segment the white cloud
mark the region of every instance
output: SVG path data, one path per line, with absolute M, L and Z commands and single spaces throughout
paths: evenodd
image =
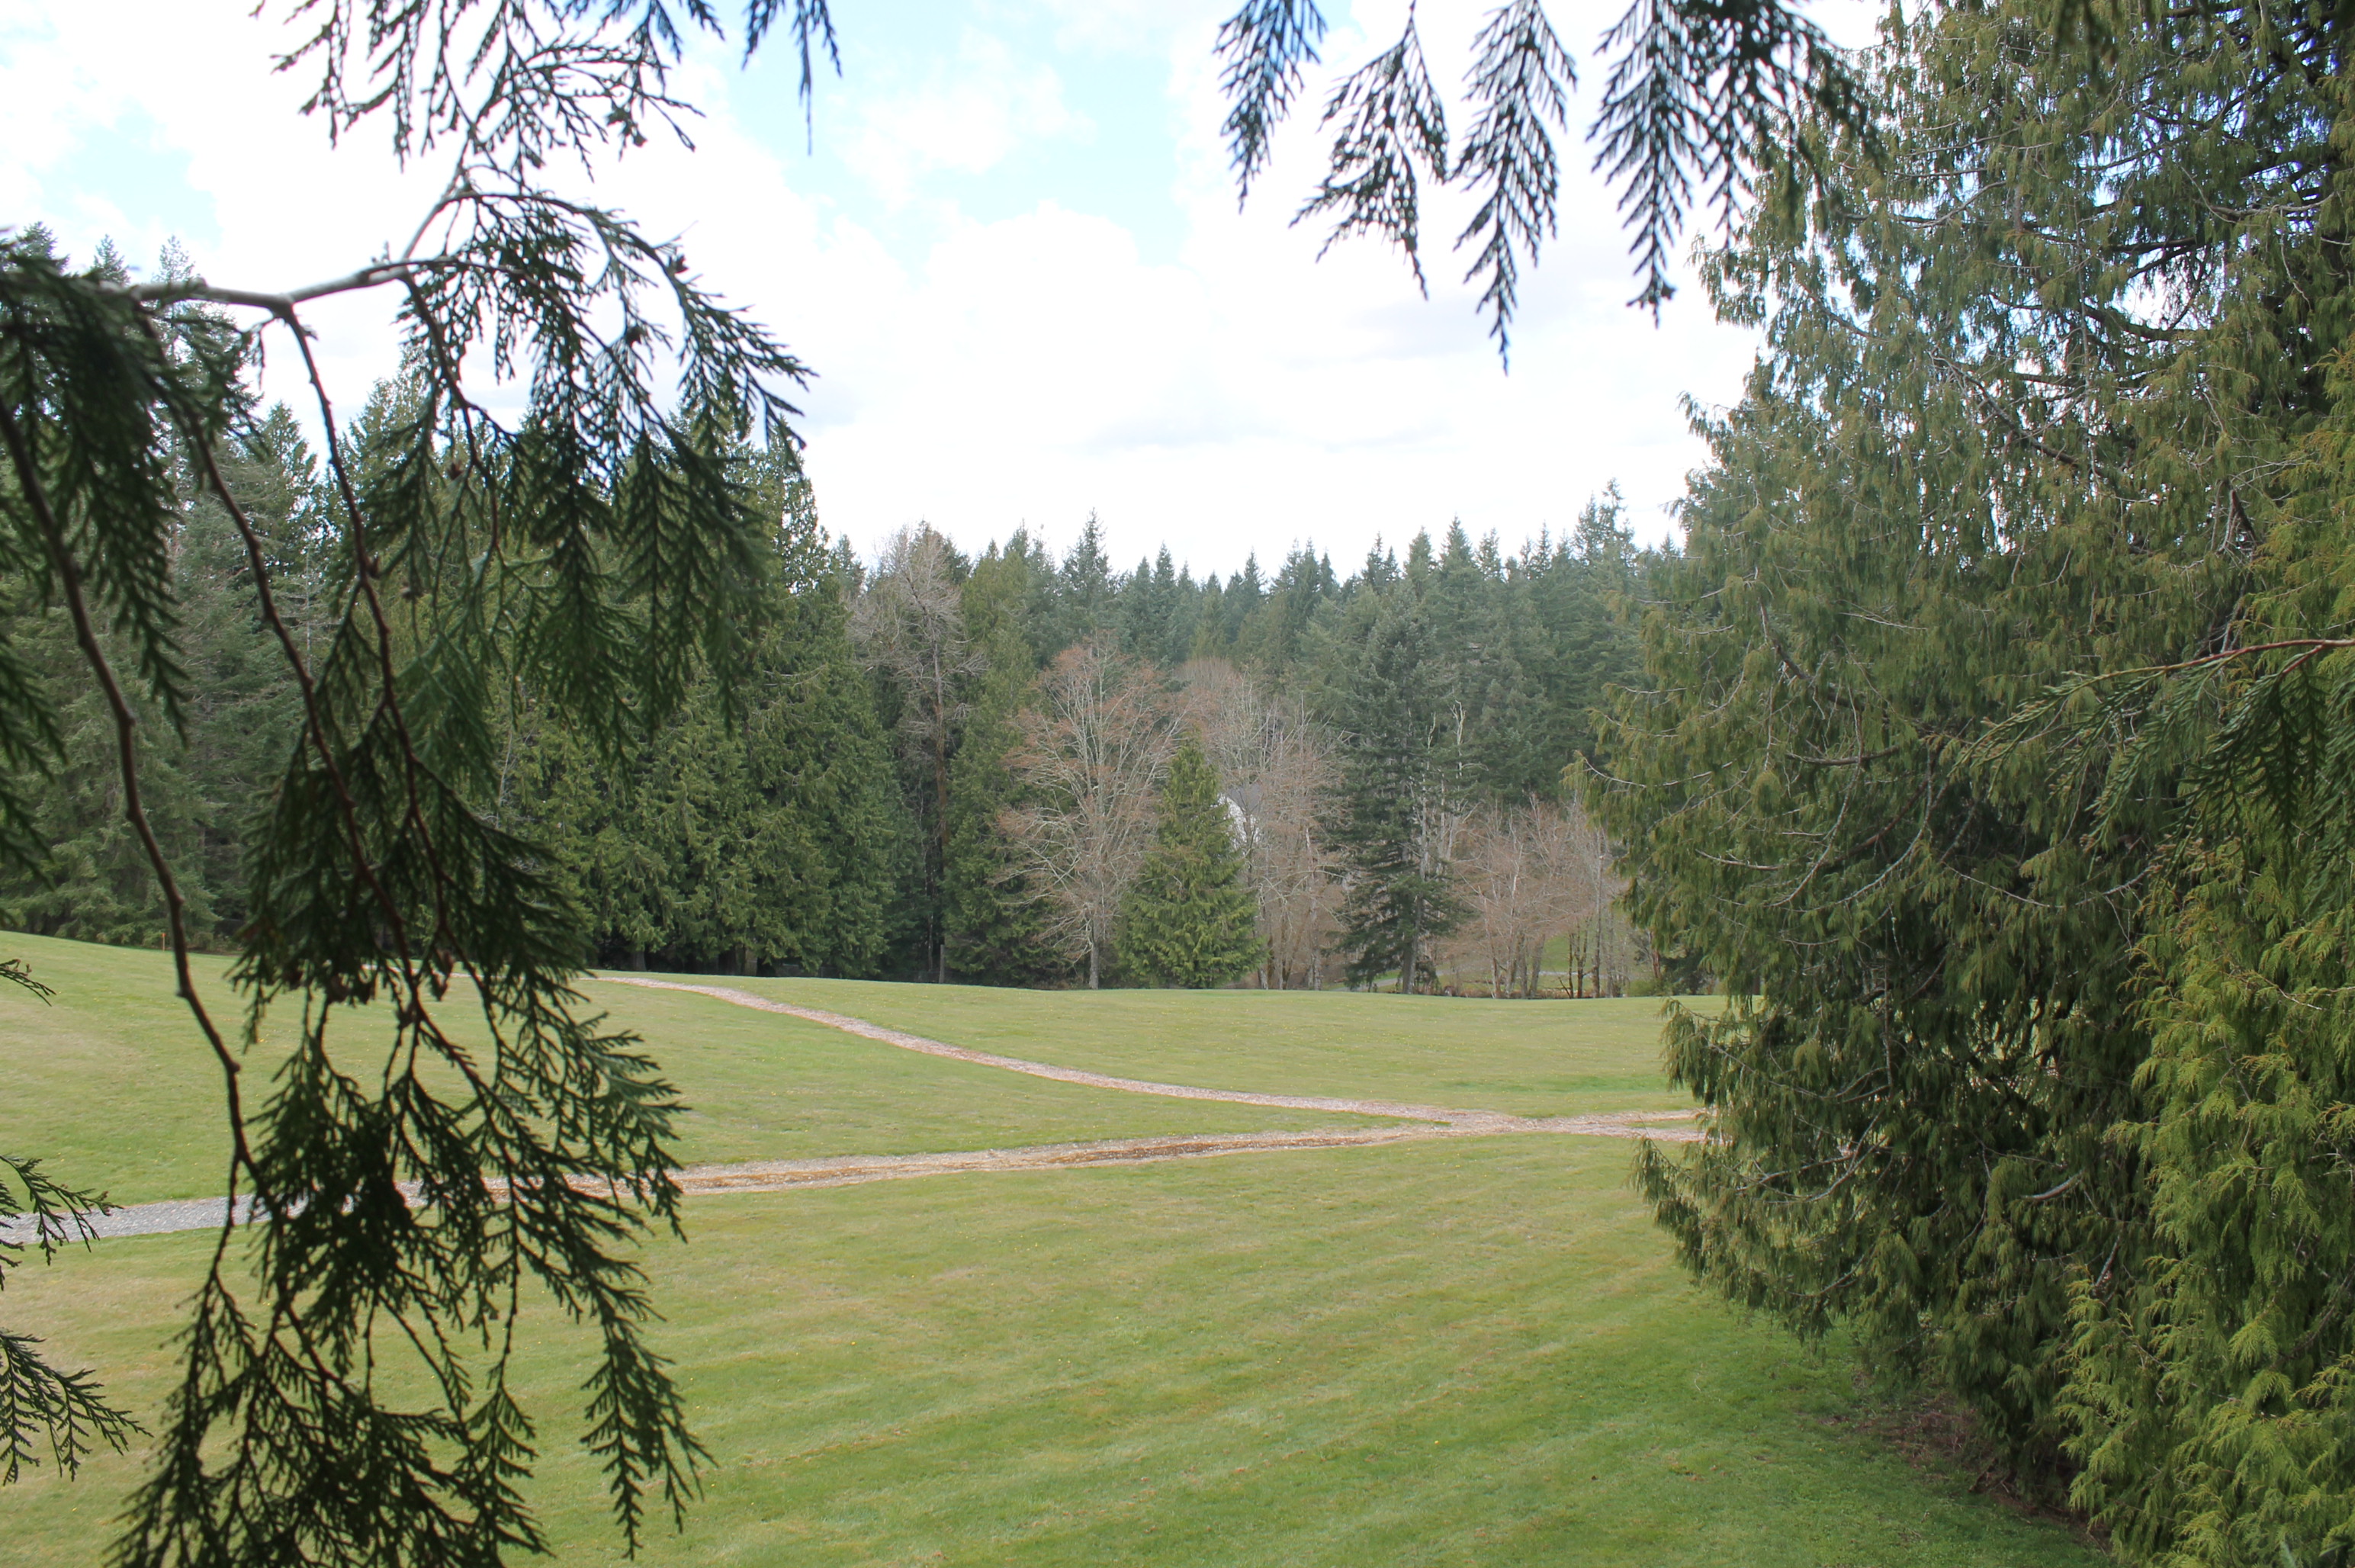
M 321 124 L 298 116 L 304 83 L 270 71 L 268 50 L 281 40 L 276 27 L 250 20 L 242 0 L 131 0 L 105 6 L 0 0 L 0 101 L 10 104 L 11 143 L 0 155 L 0 188 L 13 202 L 0 221 L 50 220 L 74 252 L 86 257 L 101 237 L 112 235 L 135 262 L 150 262 L 165 237 L 188 229 L 172 214 L 208 213 L 211 235 L 189 235 L 201 270 L 217 281 L 261 290 L 295 286 L 348 271 L 388 246 L 400 247 L 438 184 L 432 170 L 397 168 L 372 127 L 340 150 L 330 150 Z M 388 367 L 387 299 L 322 301 L 313 311 L 327 379 L 340 397 L 357 400 Z M 123 124 L 135 109 L 153 144 L 116 148 L 113 178 L 91 187 L 68 176 L 63 166 L 98 133 Z M 15 138 L 22 105 L 37 102 L 48 134 L 25 146 Z M 302 384 L 282 353 L 267 377 L 273 395 L 293 397 Z M 185 160 L 185 185 L 164 202 L 151 185 L 158 172 Z
M 1166 539 L 1199 566 L 1222 570 L 1307 536 L 1353 558 L 1377 532 L 1394 540 L 1457 517 L 1512 539 L 1569 524 L 1586 497 L 1616 477 L 1638 505 L 1638 524 L 1657 538 L 1687 470 L 1703 457 L 1679 411 L 1685 392 L 1719 404 L 1736 397 L 1754 338 L 1713 323 L 1695 288 L 1657 328 L 1623 305 L 1633 286 L 1607 191 L 1575 165 L 1564 198 L 1572 227 L 1527 283 L 1511 376 L 1503 375 L 1447 241 L 1464 219 L 1460 201 L 1435 199 L 1428 243 L 1433 298 L 1422 301 L 1399 260 L 1362 242 L 1314 260 L 1321 237 L 1285 221 L 1319 165 L 1312 120 L 1293 129 L 1249 210 L 1238 215 L 1221 145 L 1208 14 L 1168 43 L 1183 140 L 1178 191 L 1188 237 L 1174 265 L 1146 264 L 1112 225 L 1047 203 L 1018 218 L 957 228 L 910 276 L 893 314 L 911 327 L 899 350 L 874 353 L 858 417 L 835 421 L 821 396 L 812 458 L 829 516 L 864 543 L 922 516 L 974 546 L 1026 520 L 1065 540 L 1097 508 L 1124 560 Z M 1429 37 L 1470 38 L 1476 7 L 1426 8 Z M 1337 37 L 1330 59 L 1354 59 L 1359 43 Z
M 950 176 L 1001 170 L 1023 145 L 1089 136 L 1054 63 L 971 26 L 946 61 L 861 83 L 843 134 L 846 160 L 888 194 L 930 193 L 921 241 L 881 237 L 836 201 L 798 190 L 799 148 L 763 145 L 729 101 L 737 79 L 719 48 L 698 55 L 680 84 L 709 111 L 693 155 L 659 144 L 600 174 L 595 196 L 686 241 L 705 277 L 764 319 L 822 372 L 805 399 L 813 467 L 826 520 L 863 547 L 922 517 L 975 546 L 1026 522 L 1065 543 L 1095 508 L 1123 560 L 1166 541 L 1198 568 L 1225 571 L 1311 537 L 1341 560 L 1456 517 L 1510 540 L 1569 523 L 1586 496 L 1618 477 L 1653 535 L 1700 451 L 1678 409 L 1683 392 L 1719 404 L 1735 396 L 1755 339 L 1710 322 L 1697 290 L 1678 301 L 1659 330 L 1622 305 L 1633 287 L 1608 194 L 1574 156 L 1563 198 L 1569 229 L 1527 282 L 1510 377 L 1502 374 L 1446 242 L 1463 213 L 1451 196 L 1433 203 L 1427 303 L 1395 258 L 1362 242 L 1314 261 L 1320 236 L 1285 222 L 1319 167 L 1311 104 L 1247 211 L 1238 214 L 1224 159 L 1210 44 L 1220 5 L 1090 7 L 1045 0 L 1084 48 L 1166 49 L 1171 95 L 1154 121 L 1181 125 L 1173 201 L 1185 236 L 1175 255 L 1152 259 L 1081 189 L 1066 189 L 986 223 L 965 216 Z M 436 186 L 433 169 L 396 170 L 370 135 L 331 154 L 319 126 L 295 117 L 301 84 L 267 73 L 275 27 L 246 21 L 244 0 L 129 0 L 104 7 L 0 0 L 0 98 L 29 129 L 0 152 L 0 219 L 63 215 L 78 251 L 112 230 L 140 254 L 160 239 L 129 176 L 69 190 L 60 176 L 81 134 L 142 108 L 161 147 L 186 158 L 188 197 L 211 212 L 217 242 L 198 249 L 210 276 L 261 287 L 331 275 L 405 238 Z M 315 313 L 333 384 L 349 400 L 389 368 L 389 297 L 341 300 Z M 1480 13 L 1476 0 L 1424 0 L 1435 68 L 1453 74 Z M 1353 63 L 1362 46 L 1337 34 L 1327 59 Z M 270 373 L 274 392 L 299 389 L 282 359 Z M 1561 10 L 1566 31 L 1609 18 Z
M 963 30 L 953 59 L 936 63 L 918 80 L 861 96 L 844 156 L 893 207 L 910 200 L 922 176 L 943 172 L 975 176 L 993 169 L 1026 142 L 1063 138 L 1084 140 L 1093 133 L 1091 122 L 1067 106 L 1058 73 L 1043 62 L 1018 59 L 1001 39 L 969 27 Z

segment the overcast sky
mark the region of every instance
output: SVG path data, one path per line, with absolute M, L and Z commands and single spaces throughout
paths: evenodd
M 1735 396 L 1755 339 L 1713 321 L 1693 286 L 1656 327 L 1624 304 L 1636 288 L 1609 195 L 1577 157 L 1561 238 L 1526 284 L 1509 376 L 1501 371 L 1468 290 L 1436 243 L 1461 225 L 1462 208 L 1443 199 L 1430 214 L 1433 296 L 1423 301 L 1396 255 L 1363 241 L 1315 260 L 1321 236 L 1286 223 L 1321 164 L 1311 119 L 1284 143 L 1276 167 L 1240 214 L 1220 143 L 1211 37 L 1232 0 L 836 0 L 846 75 L 823 84 L 808 144 L 785 50 L 739 69 L 727 46 L 698 46 L 681 84 L 706 113 L 693 152 L 657 144 L 597 173 L 596 195 L 660 233 L 680 235 L 705 278 L 759 315 L 821 373 L 801 403 L 823 520 L 862 548 L 920 518 L 973 548 L 1026 524 L 1060 548 L 1095 511 L 1121 563 L 1167 542 L 1183 562 L 1221 573 L 1311 539 L 1346 569 L 1378 534 L 1394 542 L 1455 519 L 1508 542 L 1568 525 L 1587 497 L 1616 479 L 1645 537 L 1659 537 L 1700 447 L 1689 432 L 1682 398 L 1718 407 Z M 0 223 L 47 222 L 78 256 L 109 235 L 139 264 L 176 236 L 212 282 L 272 290 L 336 274 L 407 239 L 442 171 L 396 168 L 371 131 L 332 151 L 321 124 L 298 117 L 302 83 L 268 69 L 287 31 L 240 0 L 0 0 Z M 336 301 L 315 313 L 338 397 L 357 400 L 388 367 L 389 295 Z M 1347 68 L 1395 31 L 1405 0 L 1336 0 L 1326 60 Z M 1442 80 L 1458 80 L 1482 5 L 1422 0 L 1423 33 Z M 1590 47 L 1619 4 L 1553 3 L 1566 41 Z M 1590 116 L 1600 72 L 1589 64 L 1578 123 Z M 268 389 L 296 392 L 282 362 Z

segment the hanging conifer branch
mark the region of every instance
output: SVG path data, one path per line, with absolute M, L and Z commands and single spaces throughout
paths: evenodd
M 1294 218 L 1295 224 L 1315 214 L 1339 214 L 1319 251 L 1320 258 L 1343 238 L 1368 233 L 1391 238 L 1405 251 L 1419 288 L 1428 295 L 1420 253 L 1420 166 L 1435 182 L 1445 182 L 1449 174 L 1449 145 L 1444 107 L 1430 78 L 1412 9 L 1400 41 L 1343 81 L 1329 98 L 1320 123 L 1329 128 L 1338 120 L 1343 126 L 1331 145 L 1329 171 Z
M 1669 277 L 1698 184 L 1710 192 L 1729 230 L 1764 170 L 1790 167 L 1817 176 L 1817 135 L 1848 130 L 1870 140 L 1872 108 L 1849 58 L 1785 0 L 1637 0 L 1603 38 L 1603 52 L 1616 56 L 1589 138 L 1599 145 L 1594 165 L 1618 185 L 1643 286 L 1632 304 L 1657 313 L 1675 292 Z M 1400 40 L 1347 76 L 1329 98 L 1321 125 L 1332 134 L 1327 172 L 1299 214 L 1338 214 L 1327 244 L 1346 235 L 1378 235 L 1401 247 L 1421 284 L 1420 179 L 1455 185 L 1477 197 L 1476 213 L 1456 243 L 1474 251 L 1472 270 L 1501 360 L 1508 359 L 1520 275 L 1556 231 L 1560 152 L 1576 62 L 1560 42 L 1540 0 L 1508 0 L 1488 15 L 1473 41 L 1475 59 L 1464 91 L 1474 125 L 1450 166 L 1444 105 L 1426 74 L 1412 8 Z M 1275 130 L 1288 112 L 1327 27 L 1321 11 L 1305 0 L 1252 0 L 1222 25 L 1219 37 L 1231 160 L 1243 197 L 1268 164 Z
M 1242 9 L 1220 26 L 1214 52 L 1222 62 L 1220 87 L 1231 106 L 1222 127 L 1238 182 L 1239 200 L 1247 200 L 1252 183 L 1272 158 L 1273 132 L 1288 114 L 1302 84 L 1305 68 L 1319 61 L 1316 46 L 1328 27 L 1320 7 L 1312 0 L 1247 0 Z
M 115 1560 L 124 1564 L 494 1561 L 546 1544 L 521 1498 L 538 1429 L 508 1389 L 516 1311 L 529 1281 L 598 1334 L 581 1422 L 631 1547 L 656 1505 L 681 1513 L 705 1458 L 646 1328 L 654 1313 L 634 1251 L 649 1226 L 678 1224 L 669 1139 L 677 1096 L 631 1036 L 602 1029 L 570 984 L 587 944 L 543 852 L 491 816 L 490 691 L 520 681 L 585 733 L 613 742 L 663 716 L 701 669 L 727 679 L 771 555 L 740 454 L 748 437 L 786 441 L 800 361 L 696 282 L 678 247 L 533 182 L 549 155 L 632 144 L 684 111 L 662 88 L 681 40 L 659 3 L 634 16 L 565 4 L 495 5 L 462 41 L 456 10 L 323 0 L 293 7 L 316 29 L 281 62 L 324 68 L 314 104 L 338 136 L 383 113 L 403 158 L 447 145 L 456 170 L 404 253 L 294 291 L 253 290 L 177 274 L 143 287 L 57 265 L 40 237 L 0 237 L 0 551 L 69 612 L 86 666 L 111 704 L 124 807 L 161 887 L 181 991 L 223 1067 L 230 1192 L 270 1219 L 242 1246 L 235 1202 L 182 1340 L 183 1373 Z M 234 974 L 256 1033 L 270 1008 L 300 1009 L 298 1043 L 258 1105 L 194 985 L 175 865 L 142 813 L 142 699 L 177 725 L 188 691 L 169 566 L 184 464 L 216 496 L 240 539 L 250 588 L 300 694 L 301 732 L 250 850 L 249 914 Z M 267 333 L 282 325 L 313 385 L 333 485 L 338 608 L 309 653 L 279 612 L 271 556 L 215 452 L 246 413 L 240 377 Z M 305 302 L 393 285 L 410 370 L 376 419 L 364 467 L 319 375 Z M 0 716 L 0 753 L 37 761 L 58 747 L 54 709 L 2 655 L 0 676 L 34 699 Z M 87 1385 L 50 1380 L 41 1407 L 67 1424 L 60 1457 L 123 1435 Z M 459 378 L 470 359 L 529 393 L 519 422 L 491 418 Z M 0 825 L 28 825 L 21 773 L 0 781 Z M 453 1006 L 489 1031 L 488 1049 L 460 1041 L 442 1010 Z M 210 308 L 264 312 L 240 331 Z M 405 1359 L 420 1380 L 379 1375 Z
M 1544 241 L 1558 231 L 1559 166 L 1553 136 L 1566 121 L 1568 93 L 1575 83 L 1574 63 L 1560 44 L 1539 0 L 1516 0 L 1493 14 L 1475 39 L 1475 60 L 1467 91 L 1479 111 L 1458 161 L 1455 178 L 1480 196 L 1480 205 L 1456 241 L 1458 249 L 1476 244 L 1476 255 L 1466 280 L 1484 279 L 1482 300 L 1502 362 L 1509 362 L 1509 327 L 1518 307 L 1521 259 L 1534 265 Z
M 1606 47 L 1625 50 L 1611 71 L 1593 132 L 1600 144 L 1596 165 L 1626 187 L 1620 205 L 1636 231 L 1632 248 L 1646 282 L 1632 304 L 1657 312 L 1676 292 L 1668 276 L 1698 185 L 1717 206 L 1721 223 L 1731 228 L 1761 168 L 1797 159 L 1812 167 L 1816 154 L 1799 129 L 1803 111 L 1813 111 L 1827 128 L 1865 128 L 1869 123 L 1859 79 L 1821 29 L 1779 0 L 1736 0 L 1731 4 L 1684 5 L 1636 0 L 1605 37 Z

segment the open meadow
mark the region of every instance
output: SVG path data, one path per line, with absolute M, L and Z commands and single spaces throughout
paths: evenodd
M 1066 1169 L 964 1174 L 688 1200 L 688 1243 L 650 1252 L 664 1330 L 715 1464 L 683 1533 L 658 1532 L 644 1558 L 654 1564 L 1455 1564 L 2064 1565 L 2102 1560 L 2054 1523 L 2025 1518 L 1864 1435 L 1844 1358 L 1815 1355 L 1689 1288 L 1626 1183 L 1629 1141 L 1553 1133 L 1484 1136 Z M 975 1049 L 1127 1077 L 1266 1093 L 1381 1098 L 1543 1115 L 1676 1107 L 1655 1063 L 1653 1002 L 1500 1003 L 1324 993 L 1069 993 L 677 976 L 836 1011 Z M 1140 1136 L 1377 1126 L 1378 1118 L 1126 1093 L 929 1056 L 698 995 L 591 980 L 586 988 L 645 1038 L 692 1105 L 682 1152 L 689 1162 L 965 1150 Z M 130 1202 L 216 1191 L 212 1080 L 155 954 L 10 937 L 58 1001 L 0 996 L 0 1138 Z M 18 1274 L 0 1310 L 148 1412 L 165 1391 L 178 1305 L 213 1239 L 186 1233 L 118 1238 Z M 528 1313 L 544 1458 L 535 1493 L 566 1563 L 617 1562 L 592 1472 L 570 1443 L 582 1343 L 543 1306 Z M 95 1563 L 136 1460 L 101 1461 L 70 1485 L 43 1474 L 1 1498 L 0 1563 Z

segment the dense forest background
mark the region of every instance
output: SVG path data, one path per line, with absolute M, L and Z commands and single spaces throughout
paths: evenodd
M 751 675 L 727 687 L 701 678 L 677 715 L 614 749 L 566 731 L 522 686 L 488 695 L 499 756 L 499 821 L 553 857 L 556 885 L 587 914 L 592 965 L 751 974 L 802 973 L 1041 986 L 1153 983 L 1141 874 L 1171 813 L 1172 760 L 1198 749 L 1239 854 L 1217 874 L 1248 894 L 1220 979 L 1273 988 L 1382 984 L 1482 995 L 1618 994 L 1659 984 L 1663 972 L 1614 904 L 1624 884 L 1574 794 L 1601 702 L 1636 667 L 1629 594 L 1658 560 L 1633 548 L 1614 493 L 1589 504 L 1572 534 L 1508 551 L 1456 528 L 1370 553 L 1348 576 L 1305 544 L 1278 565 L 1197 580 L 1168 551 L 1116 571 L 1092 517 L 1060 557 L 1025 532 L 967 557 L 932 528 L 906 529 L 865 562 L 822 527 L 809 480 L 785 448 L 741 453 L 741 479 L 778 525 L 749 641 Z M 195 929 L 225 948 L 246 919 L 246 834 L 297 742 L 299 696 L 252 608 L 244 553 L 219 506 L 192 492 L 181 516 L 176 584 L 197 700 L 176 741 L 153 750 L 147 809 L 186 872 Z M 37 786 L 49 865 L 0 880 L 0 925 L 116 944 L 157 943 L 164 913 L 144 856 L 121 822 L 108 722 L 62 625 L 14 584 L 0 583 L 0 634 L 32 654 L 69 703 L 69 764 Z M 229 480 L 271 531 L 281 605 L 300 634 L 314 635 L 336 602 L 335 496 L 294 419 L 282 409 L 262 417 L 230 455 Z M 353 432 L 366 465 L 373 432 L 400 423 L 400 389 L 386 386 Z M 420 637 L 430 635 L 432 583 L 403 584 Z

